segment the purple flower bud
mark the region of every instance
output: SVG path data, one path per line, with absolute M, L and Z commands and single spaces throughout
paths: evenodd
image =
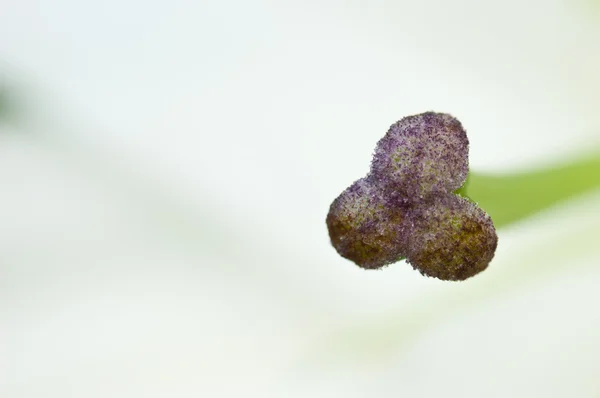
M 497 244 L 497 235 L 492 221 L 488 215 L 473 203 L 462 197 L 448 193 L 434 196 L 416 206 L 410 215 L 411 231 L 408 241 L 408 262 L 423 274 L 445 280 L 464 280 L 486 269 L 493 257 Z
M 497 244 L 497 236 L 491 218 L 473 203 L 453 193 L 464 183 L 468 172 L 468 140 L 460 122 L 448 114 L 429 112 L 407 117 L 394 124 L 378 143 L 369 175 L 357 181 L 332 203 L 326 220 L 332 244 L 340 255 L 367 269 L 379 268 L 404 258 L 423 274 L 445 280 L 464 280 L 486 269 L 494 254 Z
M 442 113 L 427 112 L 422 114 L 406 117 L 391 126 L 387 133 L 377 144 L 371 167 L 371 172 L 378 181 L 385 186 L 387 190 L 400 192 L 412 200 L 419 200 L 433 192 L 451 192 L 459 188 L 465 181 L 468 171 L 468 149 L 469 143 L 464 129 L 459 121 L 450 115 Z
M 332 202 L 326 221 L 332 244 L 341 256 L 350 260 L 363 268 L 374 269 L 398 261 L 404 257 L 406 250 L 402 239 L 407 235 L 403 232 L 406 227 L 404 211 L 401 207 L 393 206 L 387 203 L 380 188 L 375 185 L 366 177 L 357 181 Z

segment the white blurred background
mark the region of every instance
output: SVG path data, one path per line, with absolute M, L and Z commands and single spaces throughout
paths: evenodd
M 381 271 L 365 271 L 340 257 L 330 245 L 324 221 L 330 202 L 346 187 L 367 172 L 373 147 L 392 123 L 406 115 L 432 110 L 454 114 L 466 126 L 471 144 L 471 170 L 499 173 L 548 165 L 600 143 L 600 5 L 593 1 L 312 1 L 148 1 L 0 0 L 0 87 L 13 88 L 21 102 L 17 117 L 0 120 L 0 397 L 419 397 L 600 397 L 599 232 L 600 192 L 595 192 L 501 230 L 498 250 L 489 270 L 461 284 L 424 278 L 402 261 Z

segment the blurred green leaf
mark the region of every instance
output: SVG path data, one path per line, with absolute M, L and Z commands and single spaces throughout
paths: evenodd
M 6 118 L 8 111 L 8 95 L 7 90 L 0 86 L 0 120 L 4 120 Z
M 20 102 L 21 98 L 17 97 L 22 93 L 16 90 L 12 87 L 6 84 L 0 83 L 0 123 L 4 123 L 11 124 L 15 123 L 19 121 L 20 111 Z
M 467 183 L 457 192 L 469 197 L 490 215 L 496 227 L 503 227 L 536 214 L 557 204 L 593 190 L 600 188 L 600 151 L 586 156 L 582 156 L 566 164 L 546 168 L 533 171 L 499 175 L 476 173 L 470 173 Z

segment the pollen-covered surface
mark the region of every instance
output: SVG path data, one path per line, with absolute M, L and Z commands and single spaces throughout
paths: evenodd
M 434 197 L 416 207 L 415 211 L 411 213 L 411 231 L 409 238 L 407 255 L 409 263 L 423 274 L 445 280 L 463 280 L 473 276 L 486 269 L 494 255 L 497 244 L 497 235 L 491 219 L 487 214 L 473 203 L 462 197 L 451 194 L 446 194 Z
M 442 113 L 428 112 L 422 114 L 405 117 L 391 126 L 387 133 L 377 144 L 370 172 L 384 182 L 388 190 L 401 192 L 413 200 L 420 199 L 433 192 L 450 192 L 459 188 L 465 181 L 468 171 L 468 153 L 469 143 L 464 129 L 459 121 L 450 115 Z
M 357 181 L 332 202 L 326 221 L 332 244 L 341 256 L 350 260 L 363 268 L 374 269 L 403 259 L 406 249 L 402 239 L 406 237 L 404 212 L 399 206 L 390 206 L 386 201 L 381 190 L 366 177 Z
M 453 193 L 465 183 L 468 171 L 468 155 L 469 143 L 464 129 L 457 119 L 445 113 L 426 112 L 422 114 L 406 117 L 391 126 L 387 133 L 377 144 L 369 175 L 357 181 L 333 201 L 326 220 L 332 244 L 340 255 L 367 269 L 379 268 L 404 258 L 424 275 L 446 280 L 464 280 L 486 269 L 494 255 L 497 244 L 497 236 L 491 218 L 474 203 Z

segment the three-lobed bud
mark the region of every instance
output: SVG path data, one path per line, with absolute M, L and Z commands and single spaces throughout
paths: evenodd
M 494 226 L 489 216 L 475 204 L 453 192 L 462 186 L 468 173 L 468 138 L 460 122 L 448 114 L 428 112 L 422 114 L 406 117 L 391 126 L 386 135 L 378 142 L 369 175 L 355 182 L 332 202 L 326 221 L 332 244 L 340 255 L 367 269 L 380 268 L 404 258 L 423 274 L 445 280 L 464 280 L 486 269 L 494 254 L 497 244 L 497 237 Z

